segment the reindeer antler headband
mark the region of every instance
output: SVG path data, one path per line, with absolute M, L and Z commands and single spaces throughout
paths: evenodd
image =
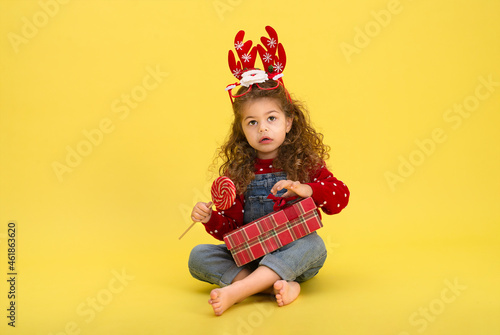
M 239 59 L 237 62 L 233 51 L 229 49 L 228 58 L 229 67 L 232 73 L 239 81 L 226 87 L 232 103 L 234 98 L 241 96 L 247 93 L 251 90 L 253 84 L 256 84 L 259 88 L 268 90 L 277 88 L 280 85 L 284 85 L 282 77 L 286 62 L 286 55 L 282 44 L 278 42 L 278 37 L 276 32 L 271 26 L 266 26 L 265 28 L 270 38 L 262 36 L 261 39 L 262 44 L 258 44 L 252 48 L 252 40 L 244 41 L 245 32 L 241 30 L 235 35 L 234 46 Z M 245 93 L 238 95 L 233 95 L 231 90 L 240 85 L 250 88 Z M 277 86 L 270 88 L 262 88 L 259 84 L 269 79 L 277 81 Z M 264 70 L 254 68 L 257 53 L 258 52 L 264 66 Z

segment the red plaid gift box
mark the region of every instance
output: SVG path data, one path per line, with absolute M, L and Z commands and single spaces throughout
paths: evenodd
M 322 224 L 313 199 L 309 197 L 294 203 L 278 211 L 273 212 L 226 234 L 223 237 L 225 244 L 232 254 L 237 265 L 241 266 L 253 260 L 257 259 L 294 241 L 322 227 Z

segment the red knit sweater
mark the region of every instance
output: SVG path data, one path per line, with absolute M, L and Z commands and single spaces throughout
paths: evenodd
M 306 184 L 310 186 L 313 192 L 312 198 L 317 206 L 326 214 L 330 215 L 338 213 L 347 206 L 350 194 L 346 185 L 334 177 L 332 173 L 324 165 L 310 177 L 311 182 Z M 223 240 L 223 235 L 243 225 L 244 207 L 245 200 L 243 194 L 237 196 L 234 205 L 228 209 L 223 211 L 214 210 L 209 221 L 204 224 L 206 231 L 218 240 Z M 263 159 L 256 159 L 255 168 L 255 174 L 265 174 L 279 171 L 274 170 L 272 165 L 273 159 L 261 160 Z

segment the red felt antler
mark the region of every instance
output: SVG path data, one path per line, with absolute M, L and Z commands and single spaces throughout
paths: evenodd
M 256 47 L 252 48 L 252 41 L 250 40 L 243 42 L 244 37 L 245 33 L 242 29 L 235 35 L 234 45 L 235 49 L 240 61 L 236 61 L 235 55 L 232 50 L 229 50 L 228 57 L 228 63 L 231 71 L 234 76 L 239 80 L 240 80 L 245 69 L 250 69 L 254 68 L 255 61 L 256 59 L 257 49 Z
M 258 51 L 266 72 L 274 76 L 283 72 L 286 64 L 286 54 L 283 45 L 280 43 L 278 43 L 278 36 L 275 30 L 271 26 L 266 26 L 266 30 L 270 38 L 265 37 L 261 37 L 262 44 L 257 45 Z

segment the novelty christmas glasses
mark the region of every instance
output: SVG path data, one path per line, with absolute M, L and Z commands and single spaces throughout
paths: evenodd
M 282 84 L 284 88 L 283 78 L 283 71 L 286 64 L 286 55 L 282 44 L 278 42 L 278 37 L 276 32 L 271 26 L 266 26 L 266 30 L 270 38 L 262 36 L 261 39 L 262 44 L 258 44 L 252 48 L 252 40 L 244 41 L 245 32 L 241 30 L 235 35 L 234 45 L 239 61 L 237 61 L 232 50 L 229 50 L 228 57 L 229 67 L 232 73 L 239 81 L 226 87 L 232 103 L 234 98 L 240 97 L 249 92 L 254 84 L 260 89 L 265 90 L 270 90 L 278 88 Z M 258 52 L 265 70 L 261 70 L 254 67 L 257 53 Z M 276 85 L 271 87 L 263 87 L 258 85 L 265 82 L 270 79 L 276 81 Z M 240 85 L 249 88 L 238 94 L 232 91 Z

